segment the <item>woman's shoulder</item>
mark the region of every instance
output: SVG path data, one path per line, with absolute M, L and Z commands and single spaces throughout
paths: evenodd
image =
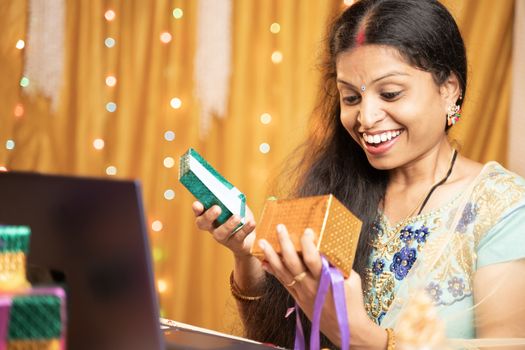
M 499 193 L 507 197 L 516 197 L 514 196 L 523 197 L 525 194 L 525 179 L 517 174 L 505 168 L 497 162 L 492 161 L 485 164 L 480 172 L 476 186 L 479 191 L 487 191 Z

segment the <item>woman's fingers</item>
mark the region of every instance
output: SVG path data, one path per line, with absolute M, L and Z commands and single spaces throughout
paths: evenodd
M 321 257 L 314 243 L 314 231 L 308 227 L 301 238 L 301 242 L 303 254 L 303 261 L 306 266 L 315 279 L 319 279 L 321 274 L 322 264 Z
M 214 229 L 213 224 L 214 221 L 218 218 L 221 213 L 221 209 L 219 206 L 215 205 L 209 209 L 205 211 L 200 215 L 196 218 L 196 224 L 199 229 L 207 231 L 211 231 Z
M 212 231 L 213 235 L 218 242 L 223 242 L 228 240 L 235 235 L 239 234 L 239 236 L 247 236 L 243 233 L 242 229 L 237 231 L 233 233 L 236 228 L 237 228 L 241 222 L 241 218 L 237 215 L 232 215 L 226 222 L 217 228 Z
M 282 223 L 277 226 L 277 232 L 281 250 L 282 261 L 284 265 L 290 272 L 292 276 L 296 276 L 302 274 L 306 269 L 297 253 L 296 249 L 292 241 L 286 228 Z
M 270 270 L 266 264 L 263 264 L 263 268 L 274 275 L 283 285 L 290 287 L 293 285 L 293 277 L 283 264 L 279 255 L 275 251 L 269 242 L 263 239 L 258 241 L 259 246 L 264 253 L 265 257 L 265 260 L 270 267 Z
M 204 207 L 202 203 L 198 201 L 194 201 L 192 205 L 192 209 L 196 217 L 201 215 L 204 211 Z

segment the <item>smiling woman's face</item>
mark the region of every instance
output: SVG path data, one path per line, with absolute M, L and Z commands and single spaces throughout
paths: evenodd
M 376 45 L 364 45 L 338 55 L 336 64 L 337 72 L 337 85 L 340 96 L 341 113 L 340 117 L 342 124 L 356 142 L 363 148 L 371 165 L 378 169 L 388 170 L 407 165 L 425 156 L 446 140 L 445 126 L 447 109 L 450 104 L 455 102 L 457 97 L 457 80 L 453 77 L 440 86 L 436 84 L 431 74 L 408 64 L 394 48 Z

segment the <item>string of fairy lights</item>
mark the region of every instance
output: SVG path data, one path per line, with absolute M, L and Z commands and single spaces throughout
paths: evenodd
M 113 73 L 106 73 L 102 80 L 108 90 L 108 98 L 104 106 L 105 111 L 110 114 L 117 113 L 118 109 L 117 101 L 114 99 L 115 93 L 115 89 L 118 83 L 118 77 Z M 278 65 L 282 63 L 284 59 L 284 54 L 277 49 L 272 51 L 269 58 L 272 64 Z M 101 137 L 97 137 L 92 140 L 92 146 L 95 151 L 103 151 L 106 146 L 106 141 Z M 163 31 L 159 34 L 158 39 L 162 44 L 167 45 L 171 43 L 173 39 L 173 35 L 168 31 Z M 104 38 L 103 44 L 107 50 L 113 50 L 117 45 L 117 39 L 109 35 Z M 25 108 L 22 102 L 17 102 L 14 107 L 13 112 L 14 117 L 18 119 L 23 117 L 25 113 Z M 173 110 L 177 110 L 181 109 L 183 102 L 180 97 L 172 96 L 169 100 L 169 105 Z M 112 9 L 107 9 L 104 13 L 104 18 L 107 22 L 108 26 L 113 23 L 117 17 L 117 13 Z M 272 123 L 273 118 L 271 114 L 266 111 L 259 115 L 259 120 L 262 125 L 268 125 Z M 156 219 L 151 221 L 150 228 L 153 232 L 159 232 L 163 230 L 164 226 L 162 220 Z M 268 27 L 269 35 L 278 35 L 281 31 L 281 24 L 277 22 L 272 22 Z M 171 10 L 171 14 L 174 21 L 182 20 L 184 16 L 184 12 L 182 8 L 178 7 Z M 157 289 L 159 293 L 165 293 L 168 289 L 168 284 L 164 278 L 157 278 Z M 162 164 L 165 168 L 170 169 L 176 165 L 176 161 L 172 156 L 167 156 L 162 159 Z M 153 247 L 152 252 L 154 261 L 158 262 L 164 258 L 164 252 L 158 247 Z M 176 137 L 175 131 L 171 130 L 165 130 L 162 136 L 165 142 L 173 142 Z M 175 199 L 175 190 L 169 187 L 164 190 L 162 195 L 165 200 L 170 201 Z M 117 168 L 114 164 L 110 164 L 105 167 L 105 174 L 108 176 L 115 176 L 119 173 Z M 268 154 L 272 148 L 268 142 L 261 142 L 259 145 L 259 152 L 263 154 Z M 8 138 L 5 143 L 5 147 L 9 152 L 15 149 L 16 144 L 14 138 Z M 28 87 L 30 83 L 29 77 L 22 76 L 19 82 L 20 87 L 23 89 Z M 25 40 L 19 39 L 16 43 L 15 47 L 22 52 L 26 46 Z M 354 0 L 343 0 L 345 6 L 351 5 Z M 7 171 L 6 166 L 0 164 L 0 171 Z

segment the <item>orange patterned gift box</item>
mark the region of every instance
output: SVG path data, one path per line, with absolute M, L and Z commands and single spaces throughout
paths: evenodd
M 346 208 L 346 207 L 331 194 L 327 195 L 300 198 L 296 199 L 268 200 L 266 203 L 256 230 L 257 239 L 266 239 L 279 254 L 280 248 L 276 228 L 277 224 L 284 224 L 296 249 L 300 254 L 301 250 L 300 240 L 306 228 L 312 228 L 315 235 L 314 240 L 320 253 L 324 255 L 330 263 L 341 271 L 345 278 L 350 275 L 362 225 L 361 221 Z M 264 254 L 258 245 L 254 243 L 251 253 L 260 259 L 264 259 Z

